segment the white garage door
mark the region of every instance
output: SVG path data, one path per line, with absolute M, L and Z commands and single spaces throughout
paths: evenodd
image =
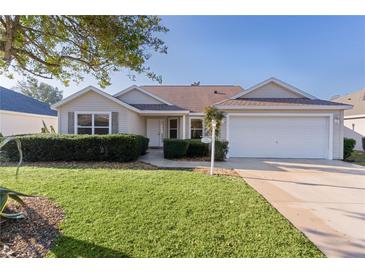
M 328 158 L 329 144 L 329 117 L 290 117 L 274 116 L 270 117 L 264 116 L 230 116 L 229 125 L 229 157 L 287 158 Z

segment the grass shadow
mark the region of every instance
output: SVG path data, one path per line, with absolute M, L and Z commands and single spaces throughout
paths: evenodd
M 67 162 L 61 161 L 63 162 L 23 162 L 22 167 L 38 167 L 45 168 L 68 169 L 109 169 L 132 170 L 157 170 L 158 168 L 150 164 L 145 163 L 138 161 L 121 163 L 119 162 L 81 162 L 75 161 Z M 14 162 L 0 162 L 0 167 L 16 167 L 18 163 Z
M 62 235 L 60 235 L 56 242 L 56 244 L 51 250 L 50 257 L 65 258 L 129 258 L 130 256 L 123 252 L 95 244 L 70 237 Z

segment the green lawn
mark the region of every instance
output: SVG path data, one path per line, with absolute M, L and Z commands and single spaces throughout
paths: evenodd
M 349 158 L 346 159 L 346 161 L 353 162 L 353 163 L 365 166 L 365 152 L 359 151 L 354 151 Z
M 14 177 L 15 167 L 0 167 L 0 185 L 28 193 L 47 196 L 63 207 L 67 216 L 62 226 L 62 234 L 49 255 L 53 257 L 323 257 L 322 253 L 302 234 L 296 229 L 259 195 L 238 177 L 219 176 L 213 177 L 203 174 L 189 171 L 98 169 L 29 167 L 22 167 L 17 183 Z

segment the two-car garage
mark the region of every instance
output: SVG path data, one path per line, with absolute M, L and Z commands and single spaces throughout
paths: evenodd
M 332 144 L 333 132 L 332 118 L 331 114 L 308 114 L 304 115 L 279 113 L 281 114 L 249 113 L 227 114 L 227 138 L 229 142 L 229 157 L 246 157 L 269 158 L 305 158 L 332 159 Z
M 226 119 L 225 136 L 229 143 L 228 157 L 279 158 L 337 159 L 343 159 L 343 113 L 345 109 L 349 109 L 353 106 L 319 99 L 295 87 L 274 78 L 271 78 L 214 105 L 219 109 L 225 112 Z

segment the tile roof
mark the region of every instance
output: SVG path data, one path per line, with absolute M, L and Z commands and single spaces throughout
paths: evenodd
M 317 99 L 301 98 L 239 98 L 235 99 L 229 99 L 217 105 L 223 106 L 221 105 L 228 106 L 303 106 L 307 105 L 326 106 L 333 106 L 344 105 L 346 104 L 337 103 L 329 101 Z
M 57 112 L 51 109 L 49 105 L 15 91 L 5 88 L 0 86 L 0 110 L 28 113 L 42 115 L 57 116 Z
M 183 111 L 187 110 L 174 105 L 160 104 L 129 104 L 132 106 L 140 110 L 144 110 L 159 111 Z
M 157 96 L 175 105 L 193 112 L 203 112 L 205 107 L 212 105 L 221 101 L 229 98 L 238 93 L 243 91 L 243 87 L 232 85 L 210 85 L 188 86 L 189 85 L 182 86 L 178 85 L 174 86 L 164 85 L 159 85 L 155 86 L 141 86 L 144 90 Z
M 349 104 L 353 105 L 353 109 L 345 110 L 345 116 L 358 115 L 365 115 L 365 88 L 362 90 L 348 94 L 343 96 L 337 97 L 331 100 L 334 102 Z

